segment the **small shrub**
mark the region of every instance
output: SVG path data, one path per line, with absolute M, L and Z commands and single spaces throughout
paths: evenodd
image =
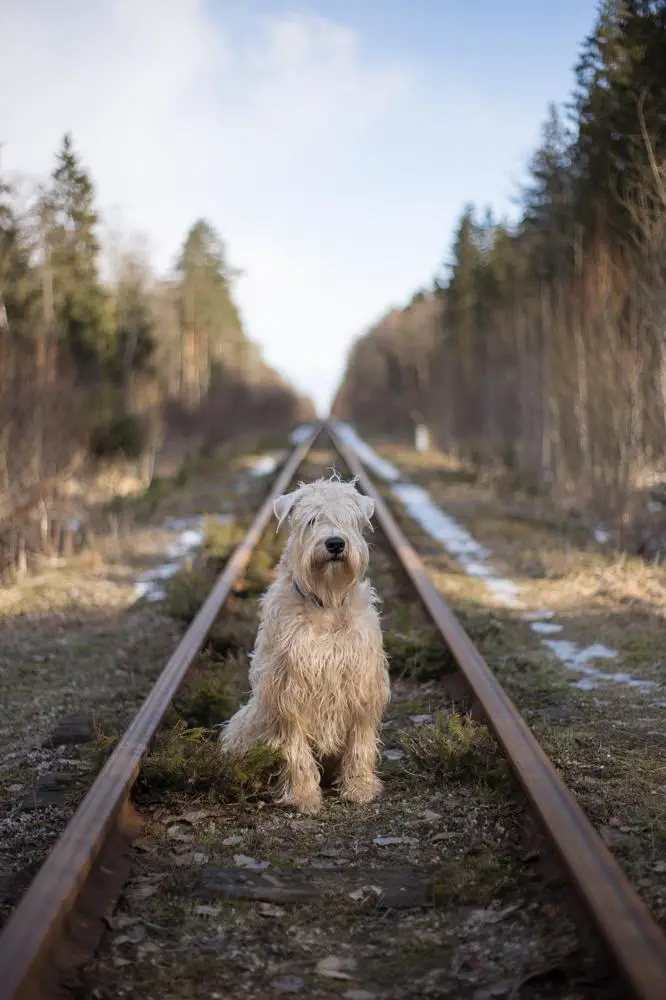
M 223 753 L 216 735 L 202 727 L 190 728 L 180 719 L 174 726 L 159 734 L 143 766 L 139 783 L 143 791 L 164 789 L 192 793 L 202 793 L 223 801 L 237 801 L 259 793 L 270 785 L 276 778 L 282 759 L 278 752 L 264 746 L 255 747 L 237 762 Z
M 508 773 L 506 763 L 500 753 L 498 746 L 485 726 L 474 722 L 469 715 L 453 712 L 438 714 L 433 725 L 420 726 L 412 731 L 402 732 L 400 739 L 410 764 L 427 773 L 435 780 L 494 780 Z
M 111 727 L 97 716 L 93 714 L 93 738 L 91 743 L 86 745 L 83 752 L 92 770 L 96 772 L 102 768 L 119 742 L 120 737 L 116 730 Z
M 234 713 L 238 701 L 229 693 L 224 677 L 209 677 L 201 681 L 196 690 L 177 699 L 174 703 L 174 708 L 181 719 L 187 723 L 188 727 L 195 728 L 201 727 L 212 729 L 227 720 Z

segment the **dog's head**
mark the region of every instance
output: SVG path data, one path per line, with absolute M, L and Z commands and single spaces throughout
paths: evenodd
M 374 502 L 356 489 L 355 481 L 344 482 L 335 474 L 328 480 L 323 479 L 307 484 L 300 484 L 296 491 L 279 497 L 274 504 L 274 512 L 279 526 L 287 519 L 290 526 L 290 536 L 285 555 L 295 580 L 303 590 L 323 597 L 325 593 L 331 595 L 346 590 L 366 573 L 369 557 L 368 546 L 363 534 L 364 529 L 371 526 L 370 521 L 374 511 Z

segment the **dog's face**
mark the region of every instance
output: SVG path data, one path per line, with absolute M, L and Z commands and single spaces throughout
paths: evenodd
M 286 553 L 294 578 L 302 588 L 321 596 L 322 589 L 331 593 L 349 587 L 366 573 L 369 555 L 367 543 L 363 535 L 364 529 L 369 526 L 375 503 L 357 490 L 353 482 L 343 482 L 335 477 L 328 480 L 319 480 L 309 484 L 301 484 L 297 490 L 275 500 L 274 510 L 279 526 L 288 517 L 291 530 Z

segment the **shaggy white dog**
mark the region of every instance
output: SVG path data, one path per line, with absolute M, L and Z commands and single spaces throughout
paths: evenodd
M 250 678 L 252 693 L 250 701 L 233 716 L 219 737 L 226 751 L 240 755 L 259 742 L 281 749 L 285 762 L 280 800 L 312 814 L 321 807 L 320 772 L 333 766 L 340 795 L 354 802 L 370 802 L 382 789 L 375 772 L 378 732 L 382 713 L 391 695 L 377 607 L 377 596 L 365 576 L 369 554 L 363 532 L 374 512 L 374 501 L 358 492 L 354 482 L 342 482 L 335 474 L 330 480 L 317 480 L 275 500 L 274 509 L 279 528 L 288 517 L 291 531 L 278 566 L 277 578 L 262 597 L 262 616 L 251 661 Z

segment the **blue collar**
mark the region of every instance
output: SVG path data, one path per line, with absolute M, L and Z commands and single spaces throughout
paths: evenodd
M 310 600 L 314 603 L 320 608 L 324 608 L 324 605 L 320 598 L 313 594 L 308 598 L 303 592 L 300 588 L 295 580 L 292 580 L 294 588 L 297 594 L 304 600 Z

